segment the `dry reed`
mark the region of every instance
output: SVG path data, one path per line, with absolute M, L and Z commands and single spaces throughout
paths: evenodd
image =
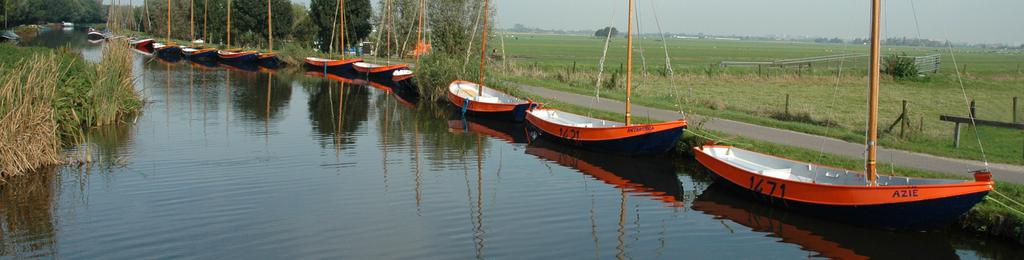
M 58 84 L 59 75 L 63 73 L 61 64 L 53 53 L 35 56 L 6 71 L 4 76 L 0 81 L 0 159 L 0 178 L 21 174 L 38 168 L 42 166 L 58 164 L 62 162 L 60 155 L 60 141 L 57 134 L 57 124 L 54 118 L 54 108 L 52 104 Z

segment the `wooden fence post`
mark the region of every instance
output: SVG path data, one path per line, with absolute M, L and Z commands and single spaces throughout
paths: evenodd
M 900 131 L 900 135 L 898 136 L 902 139 L 904 137 L 905 127 L 909 127 L 909 122 L 907 106 L 908 106 L 908 102 L 906 100 L 902 100 L 902 112 L 900 118 L 902 121 L 900 125 L 901 126 Z
M 974 100 L 971 100 L 970 103 L 970 118 L 974 119 L 977 118 L 976 115 L 976 104 Z
M 1017 123 L 1018 121 L 1018 97 L 1013 97 L 1012 107 L 1013 111 L 1012 115 L 1013 117 L 1012 121 L 1013 123 Z
M 959 148 L 960 142 L 960 136 L 961 124 L 958 122 L 955 123 L 954 132 L 954 146 L 955 148 Z

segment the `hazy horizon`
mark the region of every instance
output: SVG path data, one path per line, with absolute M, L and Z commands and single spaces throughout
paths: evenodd
M 752 36 L 787 36 L 855 38 L 867 38 L 870 0 L 780 0 L 770 1 L 748 0 L 707 0 L 703 1 L 685 0 L 635 0 L 642 33 L 658 33 L 654 18 L 656 14 L 665 33 L 671 33 Z M 896 0 L 883 2 L 882 37 L 917 37 L 936 40 L 950 40 L 954 42 L 1024 44 L 1024 30 L 1017 27 L 1024 25 L 1024 1 L 1010 0 L 973 1 L 967 0 Z M 500 28 L 511 28 L 515 23 L 534 28 L 558 30 L 596 30 L 610 24 L 620 30 L 625 28 L 627 3 L 623 0 L 565 1 L 537 0 L 491 0 L 497 11 L 496 25 Z M 310 0 L 292 0 L 292 2 L 308 6 Z M 375 6 L 379 0 L 370 0 Z

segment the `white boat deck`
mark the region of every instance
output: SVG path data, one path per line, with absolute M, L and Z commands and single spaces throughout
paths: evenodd
M 478 94 L 479 85 L 471 82 L 454 82 L 449 87 L 451 92 L 462 98 L 478 102 L 496 104 L 516 104 L 523 103 L 524 100 L 484 86 L 482 95 Z
M 732 147 L 711 147 L 702 149 L 707 154 L 719 160 L 749 172 L 771 177 L 793 181 L 832 185 L 865 186 L 869 184 L 864 174 L 841 169 L 823 167 L 812 164 L 784 159 Z M 960 183 L 964 181 L 958 180 L 930 179 L 879 175 L 876 182 L 882 186 L 909 185 L 944 184 Z
M 603 127 L 620 127 L 625 125 L 623 123 L 588 117 L 557 110 L 549 109 L 536 109 L 529 112 L 534 116 L 542 120 L 553 123 L 568 126 L 588 128 Z

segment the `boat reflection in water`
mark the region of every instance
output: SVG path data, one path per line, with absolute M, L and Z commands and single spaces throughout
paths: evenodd
M 582 172 L 606 183 L 621 189 L 625 192 L 637 196 L 646 196 L 666 203 L 671 207 L 683 207 L 683 189 L 676 173 L 676 164 L 671 160 L 666 158 L 648 157 L 629 157 L 618 155 L 608 154 L 564 146 L 538 137 L 527 146 L 526 153 Z
M 463 117 L 457 112 L 452 112 L 453 116 L 448 121 L 448 130 L 452 133 L 467 133 L 471 132 L 480 134 L 501 140 L 507 143 L 527 143 L 528 141 L 525 129 L 525 125 L 521 123 L 510 123 L 506 121 L 488 118 L 474 117 Z
M 744 199 L 738 194 L 719 184 L 713 184 L 695 199 L 691 208 L 713 216 L 717 219 L 725 219 L 744 226 L 758 232 L 769 232 L 769 236 L 778 237 L 783 242 L 799 245 L 803 250 L 818 252 L 816 256 L 837 259 L 866 259 L 870 258 L 891 259 L 901 258 L 916 259 L 940 259 L 957 258 L 957 254 L 950 242 L 950 235 L 940 232 L 900 232 L 860 227 L 829 221 L 782 210 Z

